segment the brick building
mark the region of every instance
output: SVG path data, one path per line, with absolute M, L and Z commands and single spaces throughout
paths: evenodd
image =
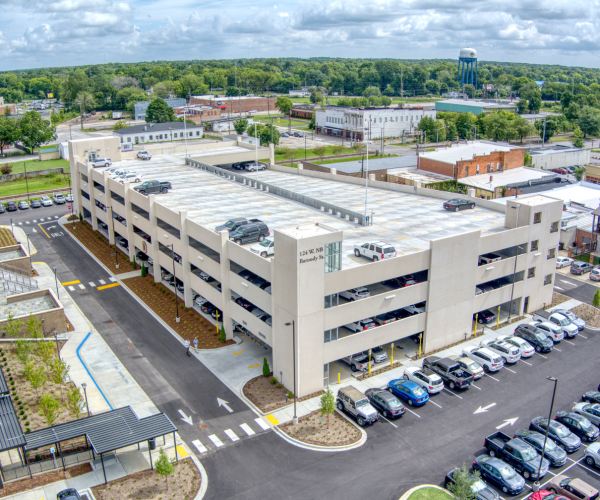
M 190 105 L 199 105 L 216 106 L 220 107 L 223 113 L 267 112 L 274 112 L 278 111 L 275 105 L 277 97 L 242 97 L 238 96 L 226 97 L 220 97 L 216 98 L 209 95 L 207 96 L 192 96 L 190 99 Z
M 464 144 L 424 154 L 419 157 L 418 169 L 451 177 L 462 178 L 485 173 L 500 172 L 510 169 L 524 166 L 524 159 L 525 149 L 505 144 L 483 141 L 476 141 L 468 144 Z
M 312 119 L 315 111 L 314 108 L 316 107 L 313 105 L 293 105 L 291 112 L 291 116 L 301 118 L 308 119 Z
M 221 118 L 222 110 L 219 106 L 213 106 L 194 105 L 190 106 L 183 106 L 174 108 L 175 115 L 178 117 L 183 117 L 185 109 L 185 115 L 187 119 L 199 125 L 203 122 L 217 120 Z

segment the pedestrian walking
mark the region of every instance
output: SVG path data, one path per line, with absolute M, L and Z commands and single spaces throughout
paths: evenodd
M 189 340 L 186 339 L 184 343 L 184 345 L 186 349 L 186 354 L 189 356 L 191 356 L 189 351 L 190 345 L 190 344 Z
M 194 349 L 195 347 L 195 352 L 198 353 L 198 340 L 196 336 L 193 341 Z

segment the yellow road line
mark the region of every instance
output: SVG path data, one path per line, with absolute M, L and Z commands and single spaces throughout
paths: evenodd
M 278 425 L 279 423 L 279 422 L 274 416 L 270 415 L 266 415 L 266 418 L 274 425 Z
M 45 235 L 50 239 L 52 238 L 48 235 L 48 234 L 44 229 L 41 224 L 38 224 L 38 225 Z
M 71 285 L 72 285 L 80 283 L 80 281 L 78 280 L 74 280 L 76 281 L 71 281 L 62 283 L 60 284 L 64 286 Z
M 119 282 L 106 285 L 97 287 L 97 290 L 102 290 L 114 287 L 120 286 Z

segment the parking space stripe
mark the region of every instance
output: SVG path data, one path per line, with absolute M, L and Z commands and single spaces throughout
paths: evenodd
M 263 418 L 256 418 L 255 421 L 263 430 L 268 430 L 269 428 L 268 424 L 261 419 Z
M 92 287 L 96 287 L 96 286 L 94 282 L 89 282 L 89 285 Z
M 500 382 L 499 380 L 492 376 L 486 373 L 484 375 L 490 378 L 491 378 L 496 381 Z
M 559 352 L 563 352 L 561 350 L 555 347 L 553 348 Z
M 192 443 L 197 449 L 201 454 L 205 453 L 208 451 L 206 447 L 198 440 L 193 440 Z
M 463 399 L 462 397 L 457 395 L 450 391 L 444 388 L 444 391 L 450 394 L 459 398 L 459 399 Z
M 532 364 L 526 361 L 525 361 L 522 359 L 521 361 L 526 364 L 530 366 L 534 366 Z
M 387 419 L 382 415 L 380 415 L 380 418 L 383 419 L 383 420 L 396 428 L 399 428 L 396 425 L 389 420 Z
M 547 357 L 542 355 L 538 353 L 535 354 L 544 358 L 545 359 L 549 359 Z
M 230 429 L 228 429 L 223 432 L 234 442 L 239 440 L 239 437 Z
M 222 442 L 215 434 L 208 436 L 209 438 L 217 448 L 220 447 L 224 446 Z
M 472 382 L 471 387 L 473 387 L 479 390 L 483 390 L 482 389 L 478 387 L 478 386 L 473 383 Z
M 30 224 L 30 222 L 28 221 L 26 221 L 25 224 Z
M 574 343 L 565 339 L 564 338 L 564 342 L 568 343 L 572 345 L 576 345 Z
M 240 424 L 240 426 L 248 436 L 255 435 L 255 432 L 248 424 L 244 423 L 245 424 Z
M 116 282 L 116 278 L 112 277 L 111 277 L 108 279 L 112 282 Z
M 589 338 L 581 334 L 578 335 L 585 339 L 587 339 Z
M 72 285 L 80 283 L 80 281 L 79 280 L 75 280 L 73 281 L 65 282 L 61 283 L 63 286 Z
M 442 408 L 442 406 L 436 403 L 430 399 L 429 398 L 429 402 L 440 408 Z
M 82 284 L 78 284 L 78 287 L 83 290 L 84 288 L 85 290 L 85 286 Z
M 46 219 L 42 218 L 41 217 L 40 221 L 44 221 Z
M 68 286 L 69 291 L 75 291 L 75 288 L 72 286 Z
M 37 223 L 37 220 L 33 220 L 34 223 Z
M 516 372 L 510 369 L 505 366 L 504 369 L 516 374 Z
M 106 281 L 105 281 L 101 279 L 100 278 L 99 282 L 101 285 L 105 285 L 106 283 Z
M 408 411 L 419 418 L 421 418 L 420 415 L 417 414 L 411 410 L 407 407 L 406 410 Z

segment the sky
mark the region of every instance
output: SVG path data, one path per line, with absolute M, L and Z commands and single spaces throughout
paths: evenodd
M 468 2 L 456 0 L 312 0 L 277 2 L 262 0 L 172 0 L 168 1 L 112 0 L 0 0 L 0 70 L 159 60 L 219 59 L 269 57 L 315 57 L 319 56 L 410 59 L 457 58 L 460 48 L 471 47 L 477 49 L 479 60 L 542 63 L 594 67 L 600 66 L 600 30 L 597 13 L 599 0 L 515 0 L 493 1 L 483 0 Z

